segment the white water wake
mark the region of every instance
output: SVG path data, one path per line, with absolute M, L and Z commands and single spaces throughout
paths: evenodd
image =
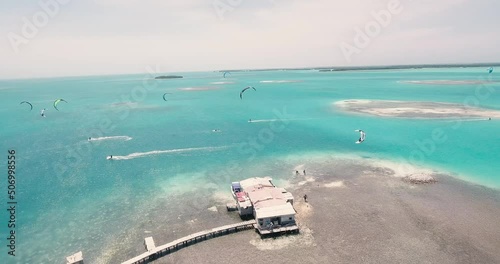
M 250 123 L 267 122 L 274 122 L 281 121 L 284 119 L 263 119 L 259 120 L 255 120 L 247 121 Z
M 212 82 L 209 84 L 234 84 L 234 82 L 230 81 L 222 81 L 218 82 Z
M 140 152 L 134 153 L 124 156 L 112 156 L 112 160 L 127 160 L 144 157 L 148 156 L 164 154 L 181 153 L 200 151 L 209 151 L 207 152 L 223 150 L 228 148 L 228 146 L 223 146 L 221 147 L 210 147 L 188 148 L 177 149 L 163 150 L 157 150 L 146 152 Z M 109 155 L 108 158 L 106 159 L 109 159 Z
M 107 136 L 109 137 L 104 137 L 90 138 L 89 141 L 95 141 L 112 140 L 121 140 L 128 141 L 132 139 L 132 137 L 126 136 Z
M 260 83 L 291 83 L 302 82 L 299 80 L 262 80 L 264 81 L 260 81 Z
M 290 119 L 266 119 L 252 120 L 254 119 L 247 121 L 250 123 L 269 122 L 276 122 L 283 121 L 281 122 L 290 121 L 307 120 L 312 120 L 317 118 L 292 118 Z

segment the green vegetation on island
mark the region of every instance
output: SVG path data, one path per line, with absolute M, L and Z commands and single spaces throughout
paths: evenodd
M 154 78 L 156 79 L 170 79 L 183 78 L 183 76 L 173 75 L 161 75 L 163 76 L 158 76 Z

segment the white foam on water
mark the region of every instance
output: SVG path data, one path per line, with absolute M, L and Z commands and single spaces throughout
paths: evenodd
M 298 183 L 299 186 L 302 186 L 308 183 L 316 182 L 314 181 L 316 180 L 312 177 L 308 176 L 309 177 L 305 177 L 305 180 Z
M 331 188 L 340 188 L 345 187 L 345 185 L 343 181 L 335 181 L 330 183 L 324 184 L 324 187 Z
M 260 119 L 248 121 L 250 123 L 268 122 L 273 122 L 286 121 L 290 121 L 307 120 L 311 120 L 316 118 L 292 118 L 290 119 Z
M 126 136 L 109 136 L 107 137 L 102 137 L 92 138 L 88 141 L 96 141 L 113 140 L 121 140 L 128 141 L 133 139 L 132 137 Z
M 157 150 L 146 152 L 138 152 L 134 153 L 124 156 L 113 156 L 112 160 L 127 160 L 144 157 L 163 154 L 180 153 L 190 152 L 203 151 L 217 151 L 221 150 L 226 149 L 229 147 L 227 146 L 223 146 L 221 147 L 210 147 L 188 148 L 177 149 L 163 150 Z
M 228 81 L 222 81 L 218 82 L 212 82 L 209 84 L 234 84 L 234 82 Z
M 283 236 L 272 239 L 266 239 L 256 238 L 249 241 L 250 244 L 254 246 L 257 250 L 262 251 L 273 251 L 287 249 L 299 248 L 308 247 L 312 247 L 316 246 L 315 239 L 313 235 L 313 231 L 309 228 L 303 225 L 300 228 L 300 233 L 296 235 L 290 236 Z
M 260 81 L 260 83 L 291 83 L 302 82 L 299 80 L 262 80 L 264 81 Z
M 187 91 L 203 91 L 216 90 L 221 88 L 218 87 L 187 87 L 183 88 L 178 88 L 178 90 Z
M 303 171 L 305 168 L 305 164 L 302 164 L 295 166 L 293 170 L 293 172 L 298 171 Z
M 249 121 L 250 123 L 265 122 L 276 122 L 281 120 L 283 119 L 264 119 L 260 120 L 253 120 Z
M 214 212 L 218 212 L 218 210 L 216 206 L 213 206 L 207 209 L 208 210 Z

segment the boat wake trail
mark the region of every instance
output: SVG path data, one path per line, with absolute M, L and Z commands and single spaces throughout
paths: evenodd
M 127 141 L 132 139 L 132 137 L 126 136 L 110 136 L 108 137 L 104 137 L 90 138 L 89 141 L 95 141 L 112 140 L 122 140 Z
M 262 80 L 264 81 L 260 81 L 260 83 L 292 83 L 301 82 L 301 80 Z
M 247 121 L 251 123 L 266 122 L 275 122 L 284 120 L 282 119 L 263 119 L 261 120 L 255 120 Z
M 234 82 L 228 81 L 223 81 L 219 82 L 211 82 L 211 84 L 234 84 Z
M 157 150 L 146 152 L 140 152 L 134 153 L 124 156 L 112 156 L 113 161 L 114 160 L 128 160 L 132 159 L 145 157 L 150 156 L 163 154 L 182 153 L 204 151 L 210 152 L 223 150 L 229 148 L 228 146 L 223 146 L 221 147 L 210 147 L 188 148 L 177 149 L 163 150 Z
M 264 119 L 247 121 L 250 123 L 268 122 L 272 122 L 289 121 L 308 120 L 316 119 L 314 118 L 294 118 L 290 119 Z

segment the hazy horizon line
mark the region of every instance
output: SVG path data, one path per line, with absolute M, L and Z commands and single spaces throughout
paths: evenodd
M 386 65 L 382 64 L 378 65 L 368 65 L 346 66 L 328 66 L 292 67 L 288 68 L 284 67 L 274 68 L 259 68 L 237 69 L 206 70 L 201 70 L 162 72 L 158 73 L 159 75 L 170 74 L 204 72 L 246 72 L 259 71 L 300 70 L 327 70 L 338 71 L 361 70 L 368 70 L 372 69 L 377 70 L 394 70 L 401 69 L 424 68 L 448 68 L 471 67 L 500 67 L 500 62 L 476 62 L 474 63 L 443 63 L 435 64 L 431 63 L 427 64 L 400 64 Z M 113 73 L 93 74 L 71 75 L 61 75 L 38 77 L 30 77 L 6 78 L 0 77 L 0 81 L 17 80 L 50 79 L 63 78 L 94 77 L 114 76 L 133 75 L 141 75 L 145 72 L 140 73 L 136 72 L 135 73 L 129 72 L 131 73 Z

